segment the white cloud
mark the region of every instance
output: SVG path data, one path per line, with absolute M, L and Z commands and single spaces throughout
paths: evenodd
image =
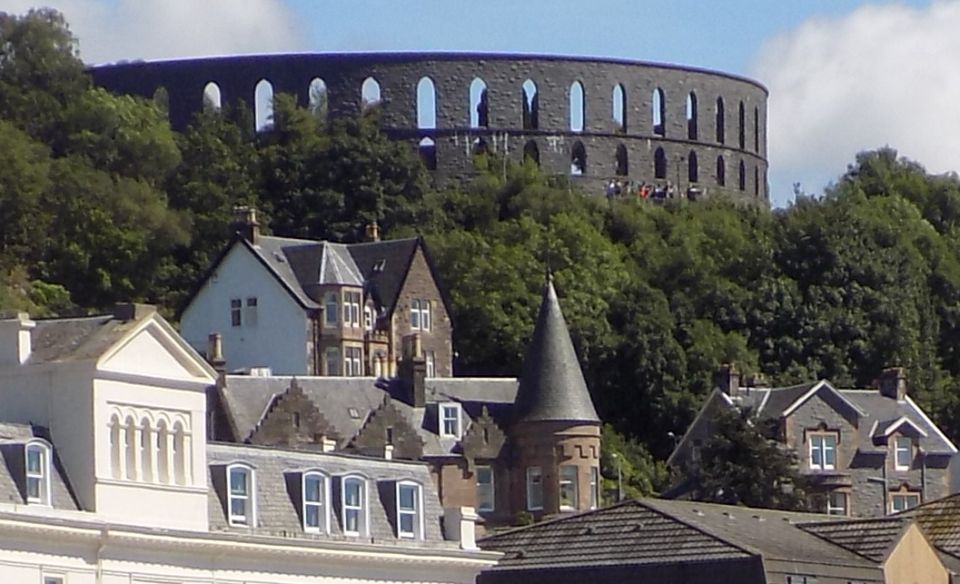
M 306 44 L 305 37 L 296 17 L 281 0 L 51 0 L 45 3 L 61 11 L 79 40 L 81 59 L 90 64 L 121 60 L 178 58 L 182 57 L 303 50 Z M 3 10 L 13 13 L 23 13 L 38 2 L 21 0 L 9 0 Z
M 760 50 L 751 73 L 770 89 L 768 132 L 773 198 L 782 205 L 788 185 L 797 180 L 809 192 L 818 190 L 827 181 L 838 178 L 859 151 L 888 145 L 936 173 L 955 170 L 960 164 L 960 68 L 960 0 L 941 0 L 921 9 L 896 4 L 865 6 L 837 19 L 814 19 L 767 42 Z

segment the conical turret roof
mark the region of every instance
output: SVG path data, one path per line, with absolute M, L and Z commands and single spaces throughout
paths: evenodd
M 546 285 L 533 336 L 526 354 L 515 403 L 516 421 L 579 421 L 599 423 L 599 419 L 591 399 L 551 278 Z

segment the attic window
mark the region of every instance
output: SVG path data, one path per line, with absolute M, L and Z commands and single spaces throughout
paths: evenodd
M 329 532 L 328 523 L 328 515 L 325 508 L 328 497 L 327 477 L 317 472 L 309 472 L 302 475 L 302 510 L 304 531 L 314 533 L 325 533 Z
M 439 424 L 441 436 L 446 437 L 452 437 L 459 440 L 461 438 L 462 422 L 461 424 L 462 412 L 460 404 L 454 403 L 440 404 L 439 412 L 440 416 Z
M 26 445 L 25 449 L 26 465 L 27 502 L 32 504 L 49 505 L 50 501 L 50 447 L 37 441 Z
M 242 465 L 233 465 L 227 468 L 229 505 L 228 505 L 230 525 L 249 526 L 255 526 L 255 497 L 254 476 L 252 468 Z
M 397 519 L 398 537 L 402 538 L 419 539 L 423 538 L 422 513 L 422 494 L 420 485 L 412 482 L 399 482 L 397 486 Z
M 373 271 L 376 272 L 380 272 L 384 271 L 386 263 L 386 259 L 380 259 L 374 264 Z
M 343 477 L 341 493 L 342 528 L 345 535 L 361 536 L 365 534 L 367 522 L 366 517 L 366 482 L 362 477 Z
M 358 409 L 353 407 L 349 407 L 351 408 L 348 408 L 348 415 L 353 419 L 358 419 L 360 418 L 360 414 Z

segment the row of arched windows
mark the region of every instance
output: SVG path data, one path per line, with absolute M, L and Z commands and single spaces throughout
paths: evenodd
M 166 415 L 157 416 L 117 411 L 110 416 L 110 429 L 111 475 L 114 479 L 173 485 L 188 485 L 192 483 L 190 459 L 190 436 L 185 421 L 181 419 L 170 420 Z
M 425 75 L 416 85 L 417 127 L 423 130 L 436 129 L 437 93 L 433 80 Z M 470 128 L 488 128 L 490 123 L 490 117 L 487 84 L 477 76 L 470 84 L 468 94 L 469 104 L 468 123 Z M 528 130 L 539 130 L 539 93 L 535 81 L 528 79 L 521 84 L 521 128 Z M 254 99 L 257 131 L 271 127 L 273 112 L 273 85 L 263 78 L 256 85 Z M 569 88 L 569 127 L 572 132 L 584 132 L 586 116 L 586 96 L 583 84 L 575 80 Z M 650 131 L 654 136 L 667 137 L 667 98 L 663 89 L 657 86 L 651 94 Z M 617 133 L 627 133 L 627 91 L 619 82 L 612 88 L 611 129 Z M 320 117 L 326 117 L 328 105 L 327 86 L 321 78 L 314 78 L 308 88 L 310 110 Z M 698 96 L 692 91 L 686 95 L 686 139 L 700 140 Z M 361 111 L 381 103 L 380 83 L 371 76 L 361 83 Z M 726 145 L 726 106 L 723 96 L 718 96 L 714 104 L 715 142 Z M 742 99 L 738 104 L 737 117 L 737 144 L 740 149 L 747 149 L 747 107 Z M 209 82 L 203 90 L 204 109 L 218 109 L 222 106 L 220 90 L 216 83 Z M 760 107 L 754 106 L 750 124 L 752 131 L 752 151 L 760 152 Z

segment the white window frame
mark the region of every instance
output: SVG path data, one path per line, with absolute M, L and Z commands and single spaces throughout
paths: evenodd
M 30 441 L 24 445 L 24 467 L 26 483 L 26 500 L 28 504 L 32 504 L 49 506 L 51 502 L 51 479 L 50 475 L 51 463 L 51 447 L 43 441 Z M 30 455 L 32 450 L 40 453 L 39 470 L 33 473 L 30 468 Z M 30 485 L 33 481 L 37 485 L 38 496 L 32 496 Z
M 329 292 L 324 295 L 324 327 L 335 327 L 339 324 L 340 315 L 339 317 L 340 303 L 339 294 L 335 292 Z
M 243 318 L 242 314 L 243 306 L 243 302 L 241 298 L 230 298 L 230 311 L 231 327 L 241 327 L 243 323 Z
M 368 482 L 366 478 L 356 475 L 349 475 L 341 478 L 341 491 L 340 495 L 341 501 L 341 523 L 343 532 L 345 535 L 358 537 L 365 536 L 368 531 L 368 514 L 367 510 L 368 498 Z M 359 500 L 357 505 L 348 505 L 347 498 L 348 485 L 355 482 L 359 484 L 358 494 Z M 349 512 L 357 512 L 357 530 L 349 530 L 347 518 Z
M 526 468 L 526 494 L 527 510 L 532 511 L 538 511 L 543 509 L 543 479 L 541 466 L 532 466 Z
M 231 526 L 256 527 L 256 479 L 254 469 L 246 464 L 235 463 L 227 466 L 227 499 L 228 521 Z M 244 472 L 246 477 L 246 493 L 237 495 L 234 491 L 234 471 Z M 233 504 L 235 500 L 244 502 L 244 514 L 235 514 Z
M 597 509 L 599 505 L 600 469 L 596 466 L 590 466 L 590 482 L 589 486 L 590 490 L 590 509 Z
M 826 512 L 828 515 L 847 516 L 849 515 L 849 494 L 842 491 L 832 491 L 827 493 L 826 500 Z M 842 497 L 842 503 L 838 505 L 835 505 L 833 499 L 834 496 Z
M 363 376 L 363 360 L 361 347 L 347 346 L 344 347 L 343 370 L 343 375 L 348 377 L 353 376 Z
M 459 440 L 462 436 L 463 422 L 463 414 L 461 404 L 453 402 L 439 403 L 439 426 L 441 437 L 451 437 Z M 448 428 L 448 422 L 452 422 L 453 428 L 451 432 Z
M 396 515 L 397 531 L 397 537 L 403 539 L 423 539 L 423 505 L 422 486 L 418 483 L 411 481 L 398 481 L 396 484 L 396 490 L 395 494 L 397 517 Z M 413 497 L 414 509 L 401 507 L 401 491 L 407 489 L 413 489 Z M 405 530 L 403 527 L 403 517 L 412 517 L 412 530 Z
M 362 296 L 360 292 L 352 291 L 347 291 L 344 295 L 344 325 L 358 329 L 361 325 L 360 314 L 360 305 L 362 300 Z
M 908 471 L 911 467 L 913 455 L 913 441 L 910 437 L 902 436 L 897 436 L 894 440 L 894 460 L 895 470 L 900 471 Z M 901 453 L 906 457 L 905 463 L 901 463 Z
M 326 475 L 317 471 L 309 471 L 302 474 L 301 481 L 301 504 L 303 528 L 306 533 L 329 533 L 329 514 L 328 510 L 329 492 L 329 481 Z M 314 480 L 319 480 L 318 496 L 319 500 L 308 499 L 307 483 Z M 308 520 L 310 509 L 317 509 L 318 525 L 309 525 Z
M 495 510 L 496 506 L 495 475 L 493 466 L 487 465 L 478 465 L 475 470 L 476 476 L 476 488 L 477 510 L 483 512 L 491 512 Z M 485 475 L 490 480 L 481 480 L 481 475 Z
M 436 378 L 436 366 L 435 351 L 425 351 L 426 375 L 427 378 Z
M 890 513 L 896 513 L 919 506 L 922 502 L 921 494 L 919 492 L 909 491 L 905 491 L 903 492 L 891 492 L 889 495 L 889 503 Z M 898 509 L 897 501 L 903 502 Z M 910 501 L 916 501 L 912 505 L 908 503 Z
M 837 445 L 839 441 L 836 435 L 831 433 L 812 433 L 808 435 L 809 449 L 809 467 L 814 470 L 833 470 L 836 468 L 837 456 Z M 832 453 L 833 459 L 833 463 L 827 463 L 827 452 Z M 819 455 L 819 462 L 815 462 L 815 455 Z M 828 440 L 832 441 L 832 446 L 827 444 Z M 815 441 L 819 441 L 819 446 L 815 446 Z
M 251 327 L 256 327 L 258 322 L 258 297 L 254 296 L 250 296 L 245 299 L 243 311 L 243 318 L 244 326 Z
M 427 331 L 431 330 L 431 303 L 429 299 L 413 298 L 410 304 L 410 322 L 412 330 L 420 330 Z
M 364 306 L 364 330 L 368 331 L 372 331 L 374 327 L 374 311 L 372 307 L 368 306 Z
M 325 351 L 324 355 L 325 359 L 326 373 L 327 376 L 338 376 L 342 375 L 340 357 L 340 350 L 336 347 L 328 347 Z M 334 364 L 334 368 L 330 366 Z
M 560 465 L 558 475 L 558 493 L 559 509 L 562 511 L 576 511 L 579 507 L 579 468 L 575 465 Z M 572 504 L 564 504 L 564 492 L 569 490 L 571 496 Z M 568 475 L 572 471 L 572 477 Z

